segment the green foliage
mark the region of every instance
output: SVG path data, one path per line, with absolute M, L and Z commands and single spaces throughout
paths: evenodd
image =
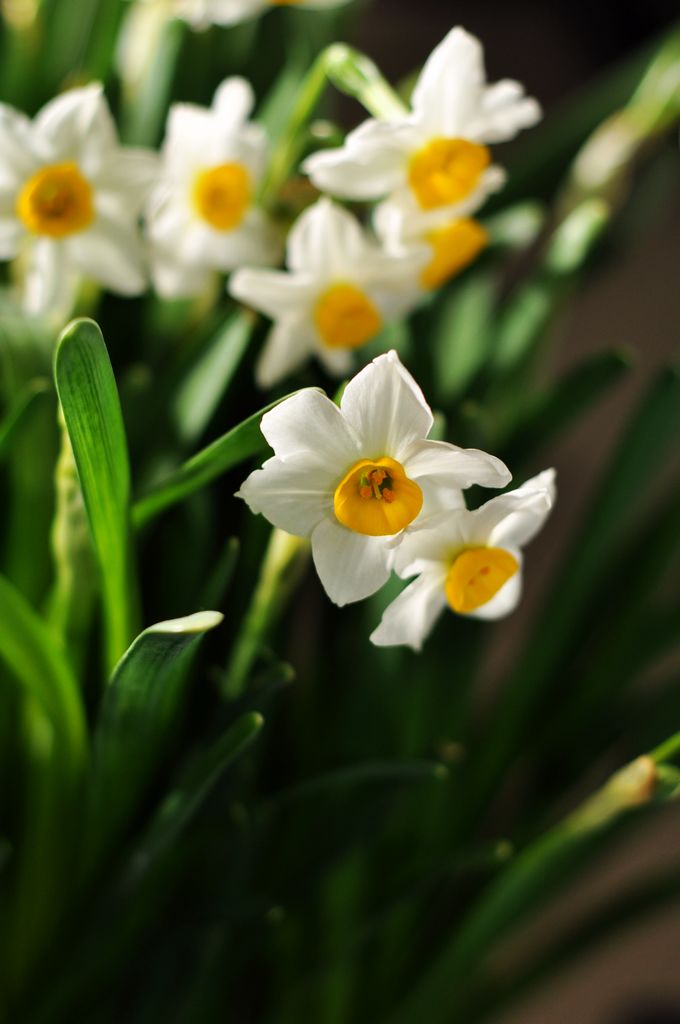
M 528 952 L 518 969 L 501 978 L 491 967 L 495 952 L 608 852 L 624 844 L 680 793 L 680 691 L 676 673 L 680 503 L 674 456 L 680 424 L 680 377 L 671 365 L 640 386 L 583 509 L 573 508 L 568 482 L 560 493 L 545 551 L 571 522 L 534 618 L 519 631 L 445 615 L 421 654 L 369 646 L 368 637 L 401 581 L 359 606 L 332 610 L 314 579 L 306 542 L 271 530 L 232 498 L 248 471 L 271 454 L 260 430 L 261 416 L 284 398 L 257 395 L 251 377 L 263 326 L 218 289 L 196 302 L 126 301 L 85 293 L 78 301 L 98 320 L 76 319 L 56 339 L 53 324 L 22 316 L 0 298 L 0 469 L 3 485 L 0 602 L 0 1020 L 28 1024 L 209 1022 L 443 1024 L 489 1020 L 623 927 L 680 897 L 677 869 L 602 900 Z M 555 348 L 573 299 L 639 237 L 646 168 L 678 157 L 662 148 L 677 118 L 677 30 L 581 94 L 514 149 L 508 181 L 484 221 L 491 241 L 483 256 L 391 334 L 437 412 L 437 436 L 505 458 L 521 483 L 625 380 L 634 384 L 645 338 L 613 338 L 556 372 Z M 313 119 L 333 113 L 331 84 L 381 117 L 402 109 L 405 90 L 393 91 L 371 60 L 337 40 L 350 9 L 325 14 L 281 9 L 236 28 L 193 33 L 179 20 L 165 20 L 138 75 L 120 74 L 119 31 L 131 8 L 117 0 L 40 0 L 33 22 L 1 21 L 1 98 L 32 111 L 66 84 L 98 76 L 106 83 L 126 142 L 156 145 L 171 99 L 207 102 L 225 73 L 243 72 L 254 82 L 273 149 L 262 198 L 283 224 L 311 199 L 295 168 L 312 144 L 342 138 L 334 124 Z M 318 386 L 316 371 L 305 368 L 290 386 Z M 489 656 L 513 633 L 492 671 Z

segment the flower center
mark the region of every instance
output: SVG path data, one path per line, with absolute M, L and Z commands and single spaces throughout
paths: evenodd
M 252 192 L 250 174 L 244 166 L 238 163 L 225 163 L 200 172 L 196 176 L 193 186 L 193 203 L 199 216 L 217 230 L 226 231 L 234 229 L 242 222 L 251 200 Z
M 467 550 L 456 557 L 449 571 L 445 586 L 446 597 L 450 606 L 455 612 L 466 613 L 474 611 L 491 600 L 502 587 L 519 569 L 519 564 L 513 555 L 504 549 L 496 548 L 477 548 Z
M 353 349 L 361 346 L 373 338 L 382 329 L 382 318 L 375 305 L 362 290 L 350 284 L 336 283 L 326 290 L 318 300 L 314 312 L 314 323 L 325 345 L 332 348 L 340 348 Z
M 421 285 L 427 289 L 434 289 L 439 287 L 470 264 L 488 243 L 488 234 L 478 222 L 470 218 L 462 218 L 429 233 L 427 239 L 433 251 L 433 258 L 421 273 Z
M 487 147 L 459 138 L 435 138 L 411 157 L 408 176 L 410 186 L 421 208 L 427 210 L 455 203 L 464 199 L 474 190 L 483 172 L 490 165 L 490 153 Z
M 69 161 L 45 167 L 31 176 L 23 185 L 16 202 L 16 213 L 29 232 L 54 238 L 62 238 L 87 228 L 95 216 L 92 188 L 80 171 L 75 162 Z
M 407 477 L 401 464 L 387 457 L 374 460 L 361 460 L 351 468 L 336 489 L 334 497 L 334 511 L 340 523 L 353 531 L 370 536 L 387 536 L 397 534 L 414 520 L 422 509 L 423 497 L 420 487 Z

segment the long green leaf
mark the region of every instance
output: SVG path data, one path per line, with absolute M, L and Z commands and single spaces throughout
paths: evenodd
M 191 367 L 183 376 L 182 381 L 173 401 L 173 416 L 179 439 L 186 444 L 194 443 L 203 433 L 230 383 L 250 340 L 256 320 L 252 315 L 243 311 L 234 313 L 212 338 Z
M 100 571 L 106 628 L 108 666 L 113 667 L 137 632 L 139 600 L 134 568 L 132 535 L 130 525 L 130 472 L 124 426 L 114 375 L 101 331 L 92 320 L 76 320 L 61 335 L 55 356 L 55 379 L 68 434 L 71 442 Z
M 88 870 L 109 844 L 123 829 L 136 808 L 173 735 L 181 709 L 191 654 L 202 637 L 221 623 L 223 617 L 219 612 L 205 611 L 182 618 L 159 623 L 145 630 L 134 642 L 119 663 L 105 694 L 94 738 L 93 767 L 90 794 L 87 863 Z
M 78 836 L 75 819 L 88 757 L 85 716 L 78 685 L 56 641 L 21 594 L 4 578 L 0 576 L 0 657 L 24 696 L 22 747 L 22 810 L 21 831 L 17 845 L 17 868 L 9 925 L 6 931 L 7 947 L 3 952 L 3 971 L 11 988 L 20 987 L 30 970 L 32 964 L 50 938 L 69 886 L 64 874 L 72 863 Z
M 24 423 L 29 419 L 36 407 L 48 397 L 50 385 L 48 381 L 39 379 L 29 383 L 17 396 L 12 403 L 9 409 L 0 423 L 0 458 L 4 457 L 5 453 L 10 449 L 13 439 Z
M 128 880 L 132 880 L 147 871 L 152 862 L 172 844 L 193 818 L 227 769 L 247 750 L 257 737 L 264 723 L 263 717 L 257 712 L 242 715 L 222 737 L 199 756 L 181 781 L 166 797 L 148 828 L 135 854 Z
M 133 519 L 136 526 L 141 527 L 165 509 L 184 500 L 238 464 L 258 454 L 264 453 L 269 449 L 260 429 L 262 416 L 284 399 L 283 398 L 262 409 L 219 438 L 187 461 L 174 473 L 137 502 L 133 510 Z

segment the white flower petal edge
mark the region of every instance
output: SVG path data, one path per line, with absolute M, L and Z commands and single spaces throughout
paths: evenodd
M 401 464 L 408 479 L 423 490 L 423 510 L 461 509 L 463 488 L 477 482 L 501 486 L 510 477 L 505 465 L 487 454 L 426 439 L 434 420 L 420 389 L 393 351 L 377 358 L 347 384 L 340 408 L 318 390 L 305 389 L 282 402 L 262 418 L 261 429 L 275 455 L 245 480 L 238 493 L 254 513 L 263 514 L 272 524 L 298 536 L 310 537 L 315 566 L 326 593 L 339 606 L 368 596 L 378 590 L 388 578 L 400 538 L 408 539 L 410 527 L 389 535 L 369 535 L 340 522 L 335 513 L 334 499 L 339 486 L 362 460 L 391 459 Z
M 175 13 L 197 29 L 205 29 L 211 24 L 227 26 L 254 19 L 276 5 L 274 0 L 175 0 Z M 296 6 L 312 9 L 324 9 L 342 5 L 349 0 L 301 0 Z
M 394 568 L 401 578 L 416 577 L 385 611 L 381 622 L 369 639 L 377 646 L 407 645 L 418 652 L 440 613 L 447 606 L 446 583 L 451 568 L 460 553 L 478 548 L 499 548 L 511 555 L 517 564 L 517 569 L 486 603 L 465 614 L 471 617 L 488 620 L 504 617 L 514 610 L 520 600 L 522 585 L 522 548 L 542 527 L 555 501 L 555 474 L 553 469 L 543 472 L 514 491 L 495 497 L 476 510 L 459 509 L 429 516 L 406 531 L 394 554 Z

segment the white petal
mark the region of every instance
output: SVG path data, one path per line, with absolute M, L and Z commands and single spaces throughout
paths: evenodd
M 352 350 L 344 349 L 330 348 L 322 344 L 317 344 L 315 348 L 315 354 L 327 373 L 331 376 L 338 378 L 344 378 L 348 376 L 351 371 L 354 364 L 354 354 Z
M 212 107 L 223 125 L 236 128 L 246 121 L 254 106 L 255 98 L 251 85 L 247 80 L 241 77 L 234 76 L 223 81 L 216 91 L 212 103 Z
M 402 533 L 400 540 L 394 551 L 394 568 L 398 575 L 404 578 L 420 573 L 439 564 L 444 572 L 447 571 L 453 554 L 467 543 L 466 520 L 470 513 L 463 508 L 456 510 L 447 510 L 417 520 Z
M 336 519 L 326 518 L 316 526 L 311 537 L 313 560 L 321 582 L 329 598 L 336 604 L 340 606 L 366 598 L 381 588 L 389 578 L 390 572 L 388 563 L 389 557 L 383 538 L 369 537 L 354 532 L 339 524 Z
M 448 137 L 467 136 L 467 126 L 474 115 L 480 103 L 485 76 L 482 47 L 478 40 L 460 27 L 455 27 L 449 33 L 428 58 L 414 90 L 412 100 L 413 109 L 434 134 Z
M 103 167 L 93 176 L 92 183 L 97 191 L 98 205 L 111 210 L 120 209 L 123 216 L 131 217 L 139 215 L 159 172 L 159 157 L 152 151 L 139 148 L 118 148 L 111 155 Z
M 381 122 L 369 119 L 348 135 L 343 147 L 313 154 L 304 161 L 302 168 L 317 188 L 343 198 L 366 200 L 382 198 L 402 183 L 405 177 L 409 155 L 421 144 L 421 136 L 409 117 L 400 122 Z
M 367 245 L 362 227 L 354 216 L 337 204 L 326 198 L 322 198 L 302 213 L 291 229 L 287 246 L 287 265 L 292 271 L 312 275 L 316 278 L 343 275 L 351 270 L 356 260 L 364 255 Z
M 446 442 L 434 441 L 417 441 L 403 456 L 402 460 L 407 476 L 416 481 L 428 477 L 434 481 L 456 489 L 464 489 L 474 485 L 499 488 L 507 485 L 511 479 L 510 471 L 501 460 L 483 451 L 474 449 L 464 449 Z
M 286 316 L 276 322 L 269 332 L 255 368 L 256 385 L 263 390 L 270 389 L 298 369 L 309 357 L 315 349 L 316 336 L 308 321 L 295 316 Z
M 488 602 L 466 616 L 482 620 L 493 620 L 502 618 L 514 611 L 521 597 L 522 589 L 521 557 L 518 552 L 512 552 L 520 563 L 520 570 L 514 574 Z
M 48 239 L 40 238 L 31 245 L 28 258 L 28 267 L 24 284 L 23 304 L 26 311 L 35 315 L 39 315 L 59 310 L 68 315 L 74 299 L 77 285 L 77 277 L 69 263 L 63 244 Z
M 168 300 L 191 297 L 202 294 L 207 290 L 216 272 L 202 266 L 175 260 L 172 253 L 168 253 L 156 247 L 152 252 L 152 277 L 154 288 L 161 297 Z
M 332 512 L 333 491 L 329 488 L 327 477 L 320 473 L 316 462 L 305 453 L 289 457 L 286 461 L 274 457 L 265 462 L 262 468 L 254 471 L 244 482 L 236 496 L 242 498 L 253 512 L 261 514 L 273 525 L 294 535 L 305 537 L 309 536 L 321 520 Z
M 89 229 L 73 236 L 67 243 L 68 253 L 74 265 L 87 277 L 97 281 L 116 293 L 124 295 L 136 295 L 142 293 L 147 286 L 147 280 L 142 243 L 134 226 L 124 222 L 115 222 L 100 215 Z
M 24 232 L 22 225 L 16 220 L 3 217 L 0 220 L 0 260 L 9 260 L 14 258 L 18 253 L 22 236 Z
M 100 84 L 95 83 L 82 88 L 71 89 L 51 101 L 39 112 L 34 121 L 35 137 L 45 160 L 51 161 L 72 159 L 78 162 L 86 176 L 93 175 L 106 164 L 110 150 L 117 146 L 117 140 L 115 126 Z
M 39 161 L 34 147 L 32 125 L 30 121 L 24 114 L 5 104 L 0 103 L 0 187 L 15 189 L 37 169 Z
M 552 508 L 555 498 L 554 470 L 547 470 L 525 483 L 522 487 L 492 499 L 474 513 L 477 524 L 475 529 L 486 535 L 488 546 L 520 548 L 526 545 L 543 526 Z
M 402 592 L 385 610 L 380 624 L 370 636 L 371 642 L 378 646 L 408 645 L 416 651 L 421 651 L 423 642 L 431 631 L 440 613 L 447 606 L 444 588 L 445 575 L 431 571 L 424 573 L 405 588 Z
M 305 455 L 312 460 L 334 485 L 359 457 L 358 442 L 345 422 L 337 406 L 324 393 L 312 388 L 306 388 L 282 402 L 263 416 L 261 427 L 262 433 L 279 458 L 286 461 L 290 458 Z
M 318 284 L 309 276 L 288 274 L 284 272 L 260 269 L 244 268 L 233 273 L 228 284 L 229 293 L 235 298 L 275 320 L 287 316 L 311 316 L 311 307 L 318 292 Z
M 360 440 L 363 456 L 369 458 L 377 458 L 387 455 L 401 462 L 401 455 L 417 441 L 425 438 L 433 425 L 432 413 L 414 379 L 402 365 L 396 353 L 392 351 L 378 357 L 349 382 L 344 392 L 340 407 L 343 415 Z
M 524 87 L 518 82 L 511 80 L 502 80 L 484 90 L 481 105 L 477 115 L 469 126 L 469 138 L 488 143 L 498 143 L 514 138 L 520 130 L 531 127 L 540 121 L 542 113 L 539 103 L 533 98 L 525 96 Z
M 187 20 L 196 28 L 204 28 L 211 24 L 222 25 L 230 25 L 256 17 L 267 7 L 265 0 L 179 0 L 178 7 L 178 14 Z

